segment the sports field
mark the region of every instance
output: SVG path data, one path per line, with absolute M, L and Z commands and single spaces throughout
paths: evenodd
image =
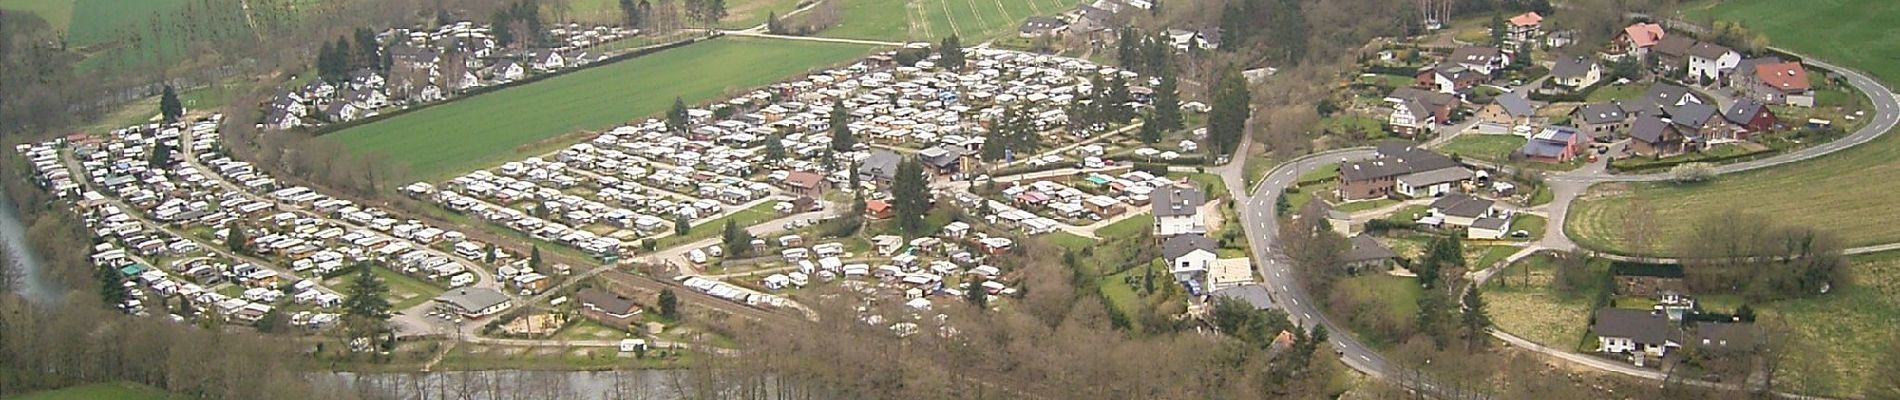
M 1691 187 L 1661 184 L 1601 185 L 1591 193 L 1600 198 L 1579 200 L 1573 207 L 1566 228 L 1572 237 L 1588 247 L 1631 253 L 1668 253 L 1668 246 L 1633 246 L 1620 226 L 1631 202 L 1649 203 L 1660 237 L 1676 237 L 1705 216 L 1737 208 L 1789 225 L 1807 226 L 1834 232 L 1853 246 L 1900 241 L 1900 231 L 1891 224 L 1893 212 L 1900 204 L 1900 140 L 1891 133 L 1871 142 L 1818 159 L 1718 178 L 1712 182 Z M 1900 61 L 1891 56 L 1900 53 L 1900 26 L 1891 22 L 1900 19 L 1900 2 L 1881 0 L 1816 0 L 1812 1 L 1730 0 L 1705 8 L 1688 10 L 1687 15 L 1739 21 L 1767 35 L 1772 44 L 1864 71 L 1891 87 L 1900 82 Z
M 873 48 L 861 45 L 744 38 L 722 38 L 557 76 L 549 79 L 484 94 L 325 135 L 326 139 L 339 141 L 354 154 L 381 153 L 388 162 L 408 165 L 410 179 L 432 179 L 522 157 L 530 150 L 545 150 L 553 146 L 534 146 L 538 142 L 578 130 L 600 130 L 662 113 L 678 95 L 690 103 L 702 102 L 781 80 L 798 73 L 859 58 L 869 53 Z
M 820 32 L 820 36 L 846 38 L 901 41 L 908 40 L 934 40 L 954 34 L 966 44 L 973 44 L 1004 35 L 1012 35 L 1027 17 L 1034 15 L 1052 16 L 1072 9 L 1083 1 L 1077 0 L 829 0 L 841 1 L 842 21 L 838 26 Z

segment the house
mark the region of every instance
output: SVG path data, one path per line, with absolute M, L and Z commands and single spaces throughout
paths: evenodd
M 782 183 L 788 193 L 813 198 L 821 198 L 830 183 L 817 173 L 805 171 L 794 171 L 787 174 Z
M 1650 86 L 1645 92 L 1642 98 L 1632 100 L 1622 105 L 1625 112 L 1634 116 L 1652 112 L 1660 112 L 1668 116 L 1673 116 L 1679 112 L 1682 106 L 1709 104 L 1685 87 L 1670 84 L 1658 83 Z
M 893 181 L 902 158 L 898 153 L 885 149 L 874 149 L 865 160 L 861 161 L 857 169 L 861 182 L 871 183 L 880 188 L 886 188 Z
M 549 72 L 561 69 L 566 67 L 568 63 L 566 57 L 555 51 L 549 50 L 537 50 L 531 54 L 530 61 L 534 69 L 543 72 Z
M 1491 103 L 1481 108 L 1478 113 L 1479 120 L 1483 123 L 1503 127 L 1507 129 L 1514 126 L 1531 124 L 1531 118 L 1535 116 L 1537 108 L 1523 95 L 1513 92 L 1496 96 Z
M 976 170 L 976 153 L 966 150 L 960 146 L 940 144 L 939 145 L 924 149 L 918 152 L 919 161 L 932 173 L 937 176 L 947 176 L 954 177 L 965 171 Z
M 1736 131 L 1735 126 L 1721 116 L 1721 111 L 1711 105 L 1696 103 L 1691 103 L 1676 108 L 1667 113 L 1670 122 L 1681 128 L 1684 135 L 1690 140 L 1692 147 L 1706 146 L 1710 140 L 1735 139 Z
M 489 69 L 490 79 L 503 82 L 511 82 L 524 78 L 526 71 L 521 65 L 513 60 L 501 60 Z
M 1431 169 L 1398 176 L 1395 180 L 1394 192 L 1407 197 L 1420 198 L 1435 197 L 1450 193 L 1464 182 L 1470 180 L 1475 176 L 1474 172 L 1463 167 L 1454 167 Z
M 1589 103 L 1576 108 L 1570 115 L 1572 124 L 1576 125 L 1579 131 L 1588 133 L 1594 137 L 1613 138 L 1625 133 L 1630 129 L 1631 115 L 1618 103 Z
M 1628 146 L 1628 151 L 1638 155 L 1650 157 L 1665 157 L 1681 153 L 1685 150 L 1684 138 L 1680 129 L 1656 115 L 1647 115 L 1636 118 L 1629 128 L 1629 135 L 1632 140 Z
M 1468 227 L 1481 218 L 1491 217 L 1497 214 L 1494 201 L 1457 193 L 1453 193 L 1442 197 L 1430 204 L 1430 211 L 1436 216 L 1440 216 L 1444 223 L 1458 227 Z
M 1551 83 L 1574 91 L 1596 85 L 1602 78 L 1602 67 L 1593 57 L 1581 56 L 1558 57 L 1550 71 Z
M 866 216 L 875 220 L 887 219 L 894 216 L 894 208 L 889 202 L 879 199 L 866 201 Z
M 1510 43 L 1515 44 L 1530 42 L 1542 35 L 1541 22 L 1544 18 L 1539 14 L 1535 12 L 1527 12 L 1508 19 L 1509 29 L 1505 37 Z
M 640 321 L 640 315 L 642 311 L 635 301 L 627 297 L 598 288 L 585 288 L 575 293 L 574 300 L 578 305 L 583 316 L 607 326 L 625 330 L 630 328 Z
M 1199 234 L 1186 234 L 1171 236 L 1162 242 L 1162 256 L 1175 278 L 1185 286 L 1192 295 L 1203 295 L 1209 289 L 1206 280 L 1217 259 L 1215 251 L 1217 247 L 1213 241 Z
M 1736 67 L 1741 60 L 1741 54 L 1726 47 L 1706 42 L 1699 42 L 1688 50 L 1688 79 L 1695 79 L 1707 82 L 1714 82 L 1723 78 L 1724 74 Z
M 332 121 L 337 122 L 346 122 L 358 119 L 363 116 L 363 110 L 350 102 L 344 101 L 334 101 L 324 108 L 323 114 Z
M 1586 134 L 1573 127 L 1552 125 L 1535 135 L 1517 150 L 1516 154 L 1529 160 L 1548 163 L 1560 163 L 1567 162 L 1587 152 L 1591 138 Z
M 1104 42 L 1114 38 L 1120 26 L 1115 21 L 1114 12 L 1087 4 L 1082 4 L 1070 13 L 1072 17 L 1068 30 L 1072 34 L 1080 35 L 1088 41 L 1096 43 Z
M 1651 49 L 1667 36 L 1663 27 L 1655 23 L 1639 22 L 1624 28 L 1605 51 L 1606 55 L 1612 58 L 1619 58 L 1626 56 L 1645 57 Z
M 1195 30 L 1177 29 L 1167 29 L 1163 33 L 1170 45 L 1179 51 L 1187 51 L 1191 49 L 1200 49 L 1205 50 L 1218 48 L 1220 33 L 1218 29 Z
M 444 293 L 435 299 L 441 309 L 470 318 L 480 318 L 496 314 L 507 309 L 512 306 L 511 300 L 501 293 L 491 289 L 465 287 L 452 290 Z
M 1510 224 L 1510 219 L 1506 218 L 1489 217 L 1475 219 L 1466 231 L 1466 239 L 1487 240 L 1499 240 L 1504 238 L 1507 234 Z
M 1655 66 L 1657 70 L 1667 72 L 1676 71 L 1686 68 L 1689 61 L 1690 50 L 1695 47 L 1697 42 L 1691 38 L 1683 36 L 1666 36 L 1659 41 L 1651 49 L 1649 56 L 1655 59 Z
M 1751 99 L 1738 99 L 1723 115 L 1724 119 L 1734 125 L 1734 140 L 1749 140 L 1753 133 L 1764 132 L 1775 129 L 1781 125 L 1778 118 L 1769 107 Z
M 1487 76 L 1493 76 L 1511 63 L 1511 56 L 1496 47 L 1462 47 L 1454 50 L 1444 61 L 1463 66 L 1468 69 Z
M 1206 226 L 1198 211 L 1206 200 L 1203 192 L 1197 188 L 1166 187 L 1155 190 L 1151 195 L 1151 208 L 1155 219 L 1154 226 L 1155 239 L 1160 240 L 1179 235 L 1187 235 L 1198 236 L 1206 233 Z
M 1360 234 L 1349 239 L 1352 246 L 1341 261 L 1350 273 L 1371 272 L 1385 271 L 1395 264 L 1399 256 L 1370 235 Z
M 1615 354 L 1628 354 L 1638 357 L 1639 366 L 1642 358 L 1662 358 L 1672 349 L 1680 347 L 1681 332 L 1677 327 L 1671 324 L 1665 316 L 1646 310 L 1607 308 L 1596 311 L 1591 330 L 1598 340 L 1597 352 Z
M 1814 107 L 1814 98 L 1808 73 L 1799 61 L 1781 61 L 1777 59 L 1750 59 L 1739 63 L 1731 77 L 1731 85 L 1741 87 L 1748 97 L 1765 104 Z
M 1452 94 L 1406 87 L 1396 89 L 1383 100 L 1392 105 L 1392 111 L 1388 118 L 1388 127 L 1395 132 L 1408 136 L 1429 133 L 1439 124 L 1449 124 L 1454 110 L 1460 101 Z
M 1471 69 L 1463 65 L 1448 62 L 1429 67 L 1420 69 L 1416 76 L 1415 85 L 1437 92 L 1449 94 L 1456 94 L 1463 93 L 1476 86 L 1488 80 L 1489 76 Z
M 1401 177 L 1409 177 L 1415 174 L 1440 175 L 1437 171 L 1450 169 L 1463 172 L 1467 180 L 1472 174 L 1449 157 L 1404 142 L 1388 141 L 1377 144 L 1374 159 L 1340 164 L 1339 193 L 1341 198 L 1348 201 L 1382 198 L 1397 194 L 1410 196 L 1422 193 L 1436 195 L 1429 186 L 1413 186 L 1402 192 L 1398 186 Z M 1421 175 L 1407 181 L 1413 183 L 1421 183 L 1433 180 Z
M 1068 28 L 1068 23 L 1056 18 L 1044 16 L 1029 16 L 1019 28 L 1019 36 L 1025 38 L 1052 37 L 1061 35 Z

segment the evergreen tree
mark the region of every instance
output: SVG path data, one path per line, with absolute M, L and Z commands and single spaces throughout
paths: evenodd
M 724 227 L 723 238 L 723 242 L 726 252 L 735 256 L 742 255 L 750 252 L 753 235 L 744 229 L 738 226 L 736 220 L 728 219 Z
M 231 251 L 241 254 L 247 254 L 248 239 L 245 231 L 241 224 L 237 222 L 231 222 L 227 224 L 227 236 L 225 242 L 226 247 Z
M 998 161 L 1004 159 L 1008 147 L 1008 140 L 1001 123 L 1004 119 L 999 117 L 995 124 L 990 129 L 985 132 L 985 141 L 980 153 L 980 158 L 984 161 Z
M 332 48 L 336 53 L 333 57 L 338 67 L 337 74 L 339 80 L 348 79 L 348 75 L 356 68 L 356 64 L 353 59 L 354 53 L 347 37 L 339 37 Z
M 670 319 L 677 319 L 680 318 L 678 298 L 671 288 L 662 289 L 658 297 L 658 301 L 661 315 Z
M 1184 125 L 1180 107 L 1178 88 L 1178 81 L 1172 68 L 1161 68 L 1160 75 L 1160 82 L 1154 90 L 1153 105 L 1153 112 L 1146 123 L 1157 124 L 1160 131 L 1169 131 L 1181 129 Z
M 1212 111 L 1208 114 L 1208 140 L 1211 152 L 1215 154 L 1230 154 L 1241 140 L 1251 112 L 1250 95 L 1245 79 L 1238 70 L 1230 68 L 1221 74 L 1214 87 Z
M 1418 308 L 1414 328 L 1418 333 L 1430 336 L 1436 347 L 1441 348 L 1445 345 L 1443 326 L 1447 321 L 1447 309 L 1450 305 L 1446 304 L 1444 291 L 1428 289 L 1423 291 L 1417 301 Z
M 118 269 L 102 265 L 96 269 L 95 277 L 100 281 L 100 292 L 102 300 L 106 303 L 115 305 L 122 304 L 129 298 L 129 294 L 124 286 L 124 279 L 122 274 Z
M 764 151 L 767 159 L 773 162 L 784 160 L 786 156 L 786 152 L 782 142 L 782 137 L 778 135 L 772 135 L 766 139 L 765 147 Z
M 539 271 L 543 261 L 538 245 L 531 245 L 531 251 L 528 265 L 529 269 Z
M 1034 124 L 1028 110 L 1020 106 L 1013 106 L 1005 111 L 1005 131 L 1008 136 L 1009 150 L 1020 157 L 1026 157 L 1033 154 L 1039 150 L 1041 146 L 1039 132 L 1035 129 Z
M 168 123 L 173 123 L 179 121 L 184 114 L 185 110 L 183 105 L 174 89 L 171 85 L 164 85 L 160 103 L 160 110 L 164 121 Z
M 505 47 L 510 45 L 515 42 L 514 34 L 509 26 L 513 20 L 510 14 L 507 10 L 497 10 L 491 15 L 490 24 L 490 32 L 497 45 Z
M 1247 20 L 1251 6 L 1256 0 L 1231 0 L 1226 2 L 1221 14 L 1218 25 L 1222 33 L 1223 41 L 1218 50 L 1232 53 L 1234 49 L 1245 47 L 1249 43 L 1253 24 Z
M 689 118 L 686 106 L 682 98 L 676 96 L 675 101 L 666 115 L 665 125 L 671 130 L 676 133 L 682 133 L 686 132 L 689 122 Z
M 988 310 L 988 296 L 985 290 L 981 285 L 982 281 L 976 278 L 971 278 L 966 283 L 964 290 L 964 297 L 967 302 L 979 310 Z
M 1134 110 L 1127 104 L 1133 100 L 1125 80 L 1118 74 L 1108 80 L 1103 106 L 1107 118 L 1117 124 L 1128 124 L 1134 116 Z
M 1161 124 L 1151 112 L 1147 117 L 1145 117 L 1143 123 L 1138 132 L 1138 138 L 1142 143 L 1151 144 L 1159 143 L 1162 137 Z
M 641 27 L 642 17 L 639 6 L 632 0 L 619 0 L 618 5 L 622 13 L 622 21 L 624 26 L 630 28 L 637 28 Z
M 960 44 L 959 38 L 954 34 L 943 39 L 939 48 L 939 64 L 945 68 L 954 71 L 962 70 L 966 62 L 964 50 Z
M 1474 348 L 1483 344 L 1487 328 L 1491 326 L 1492 322 L 1489 316 L 1479 287 L 1475 286 L 1466 291 L 1463 300 L 1461 321 L 1469 340 L 1468 346 Z
M 925 174 L 921 162 L 907 158 L 899 163 L 892 185 L 891 193 L 897 224 L 906 235 L 914 236 L 923 234 L 925 214 L 928 212 L 930 197 Z
M 676 216 L 674 223 L 674 234 L 677 236 L 686 236 L 690 230 L 690 221 L 683 213 Z
M 1267 27 L 1268 36 L 1263 42 L 1272 44 L 1270 59 L 1283 64 L 1296 64 L 1303 60 L 1307 52 L 1308 40 L 1311 33 L 1299 0 L 1265 0 L 1271 3 L 1269 8 L 1264 11 L 1266 23 L 1260 25 Z
M 1132 26 L 1124 26 L 1119 35 L 1117 46 L 1117 56 L 1121 66 L 1125 69 L 1135 71 L 1144 71 L 1142 52 L 1139 45 L 1140 37 Z
M 1505 35 L 1507 31 L 1504 18 L 1501 12 L 1494 11 L 1491 16 L 1491 19 L 1489 27 L 1490 31 L 1490 46 L 1495 47 L 1502 48 L 1505 43 Z
M 369 263 L 363 262 L 356 265 L 357 270 L 347 291 L 342 305 L 346 319 L 347 329 L 353 337 L 369 337 L 384 330 L 386 323 L 390 316 L 391 305 L 387 298 L 388 288 L 385 282 L 375 276 Z
M 172 156 L 173 150 L 171 146 L 161 142 L 154 147 L 149 162 L 152 168 L 167 168 L 171 166 L 172 162 Z
M 496 257 L 496 246 L 491 243 L 486 246 L 482 260 L 486 263 L 491 264 L 495 263 Z
M 784 28 L 776 13 L 772 11 L 768 11 L 768 15 L 766 20 L 767 32 L 774 34 L 782 34 L 786 33 Z
M 830 147 L 833 151 L 840 153 L 854 151 L 857 142 L 848 125 L 848 113 L 842 99 L 838 99 L 833 103 L 829 118 L 832 139 Z

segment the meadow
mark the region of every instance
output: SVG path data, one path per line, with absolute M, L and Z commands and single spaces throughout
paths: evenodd
M 1893 229 L 1887 216 L 1900 204 L 1900 196 L 1893 195 L 1900 184 L 1900 140 L 1889 134 L 1868 143 L 1812 160 L 1721 177 L 1709 183 L 1687 186 L 1664 184 L 1602 185 L 1573 205 L 1566 229 L 1574 239 L 1594 249 L 1637 254 L 1668 254 L 1675 244 L 1632 244 L 1619 225 L 1634 201 L 1649 204 L 1660 237 L 1675 237 L 1703 218 L 1738 207 L 1709 207 L 1713 204 L 1733 204 L 1734 199 L 1747 199 L 1742 210 L 1781 224 L 1812 227 L 1837 234 L 1852 246 L 1900 241 L 1900 230 Z M 1900 25 L 1890 23 L 1900 19 L 1900 3 L 1878 0 L 1820 0 L 1795 2 L 1771 0 L 1731 0 L 1684 10 L 1692 21 L 1703 22 L 1713 20 L 1744 21 L 1748 27 L 1767 35 L 1772 45 L 1866 72 L 1891 87 L 1900 80 L 1900 63 L 1890 57 L 1900 53 Z
M 354 155 L 381 153 L 388 162 L 406 165 L 412 178 L 431 180 L 547 150 L 564 143 L 546 144 L 546 140 L 577 131 L 597 131 L 648 117 L 656 117 L 671 106 L 676 95 L 690 104 L 716 99 L 781 80 L 806 71 L 852 60 L 868 54 L 873 48 L 861 45 L 740 38 L 722 38 L 579 71 L 471 97 L 331 133 L 322 138 L 340 142 Z
M 955 34 L 968 46 L 1005 35 L 1012 36 L 1027 17 L 1034 15 L 1051 16 L 1071 10 L 1082 2 L 1075 0 L 835 0 L 845 2 L 841 4 L 842 19 L 839 25 L 821 32 L 818 36 L 859 39 L 903 41 L 928 40 L 932 41 Z

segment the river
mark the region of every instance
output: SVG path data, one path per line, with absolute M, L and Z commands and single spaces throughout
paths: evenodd
M 0 191 L 0 251 L 4 251 L 20 270 L 20 279 L 18 292 L 30 301 L 40 304 L 51 304 L 60 300 L 60 292 L 47 280 L 43 266 L 31 251 L 26 239 L 26 227 L 7 195 Z

